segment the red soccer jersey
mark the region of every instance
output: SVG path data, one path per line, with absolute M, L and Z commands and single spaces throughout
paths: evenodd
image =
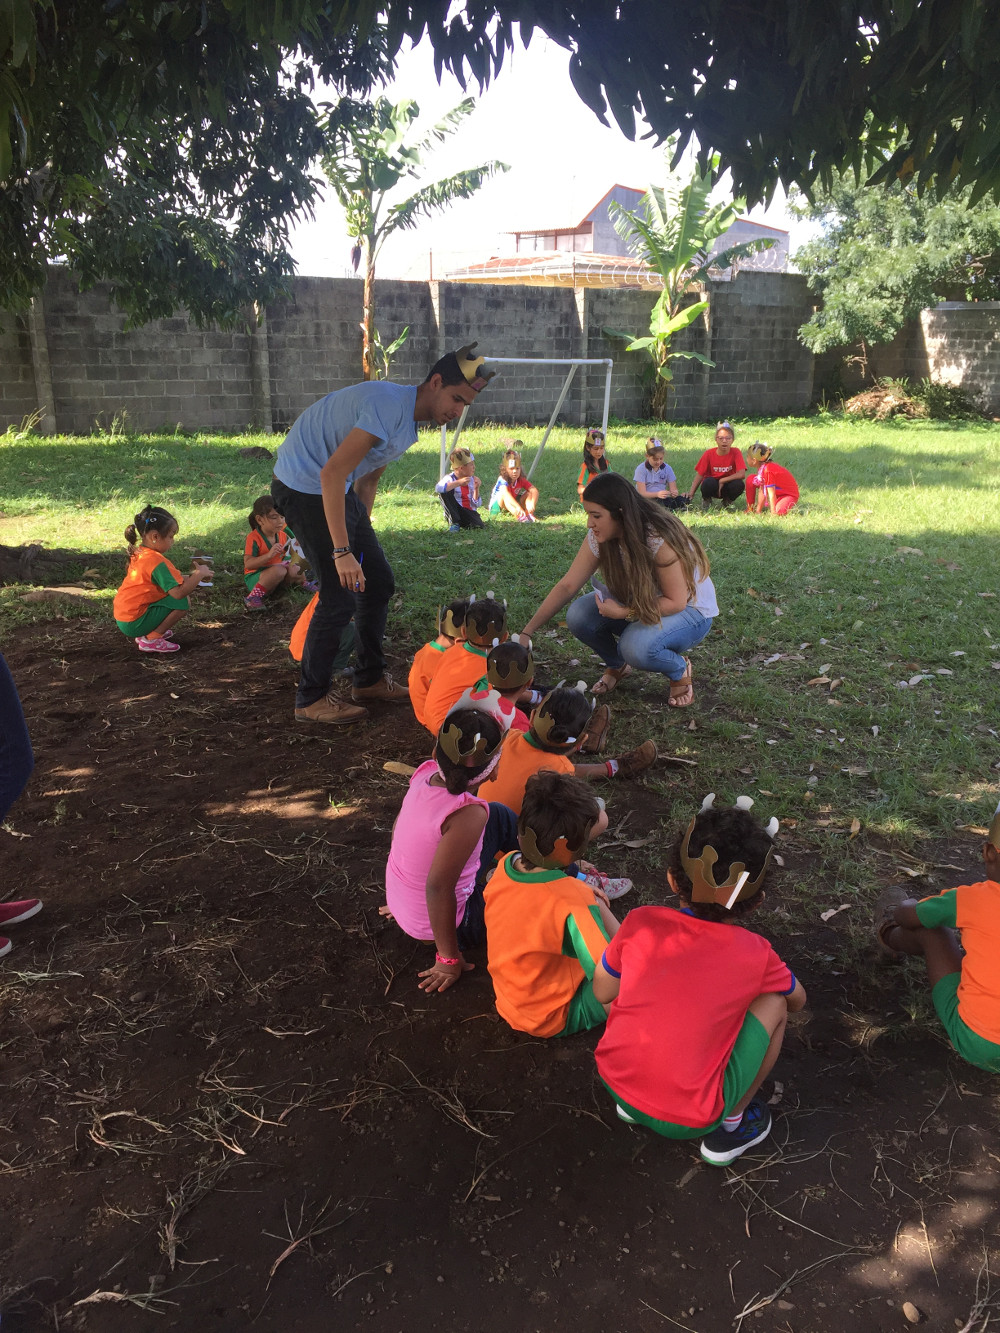
M 780 499 L 791 496 L 796 502 L 799 498 L 799 489 L 794 477 L 788 470 L 781 465 L 768 460 L 761 467 L 754 479 L 757 485 L 765 488 L 774 487 L 776 493 L 775 498 Z
M 739 450 L 732 446 L 727 454 L 722 455 L 714 448 L 705 451 L 695 466 L 696 473 L 704 477 L 712 477 L 723 480 L 736 472 L 745 470 L 745 462 Z
M 615 1094 L 647 1116 L 696 1129 L 714 1124 L 722 1113 L 724 1072 L 750 1004 L 762 993 L 790 994 L 796 978 L 763 937 L 734 924 L 709 922 L 667 907 L 633 908 L 604 952 L 606 970 L 620 977 L 620 992 L 611 1007 L 606 1029 L 596 1050 L 598 1072 Z

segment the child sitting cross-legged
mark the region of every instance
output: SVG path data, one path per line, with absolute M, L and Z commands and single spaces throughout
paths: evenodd
M 618 758 L 594 763 L 578 763 L 573 759 L 587 740 L 587 729 L 593 712 L 592 705 L 580 687 L 571 688 L 560 685 L 549 691 L 531 713 L 529 730 L 525 733 L 512 730 L 505 741 L 496 771 L 485 785 L 488 799 L 500 801 L 519 814 L 527 781 L 535 772 L 544 769 L 570 774 L 585 779 L 631 777 L 651 766 L 657 758 L 656 744 L 650 739 Z
M 524 703 L 530 708 L 539 704 L 544 696 L 542 692 L 533 688 L 535 668 L 531 649 L 514 640 L 508 640 L 489 650 L 486 662 L 486 674 L 478 683 L 477 688 L 492 688 L 515 706 L 511 728 L 526 733 L 531 725 L 528 716 L 519 705 Z
M 418 650 L 414 657 L 408 676 L 409 697 L 417 720 L 423 723 L 424 704 L 431 682 L 447 651 L 457 643 L 464 641 L 466 613 L 471 602 L 469 598 L 455 599 L 438 610 L 438 635 Z
M 501 742 L 509 724 L 511 707 L 494 692 L 469 692 L 450 711 L 437 737 L 432 759 L 420 765 L 412 776 L 393 829 L 386 873 L 386 903 L 379 914 L 392 918 L 412 939 L 435 942 L 434 964 L 420 974 L 420 988 L 429 993 L 448 990 L 473 964 L 465 962 L 463 950 L 484 944 L 483 886 L 498 854 L 516 848 L 516 819 L 512 812 L 478 797 L 477 788 L 498 760 Z
M 568 1035 L 595 1027 L 605 1022 L 607 1009 L 592 993 L 590 978 L 604 949 L 619 927 L 604 894 L 566 872 L 592 838 L 608 826 L 603 804 L 579 778 L 544 770 L 528 780 L 517 828 L 519 850 L 506 856 L 484 889 L 489 971 L 494 984 L 497 1011 L 514 1029 L 541 1037 Z
M 634 908 L 608 946 L 593 976 L 595 999 L 610 1006 L 607 1027 L 596 1049 L 597 1070 L 616 1104 L 619 1117 L 673 1139 L 701 1138 L 701 1159 L 724 1166 L 767 1137 L 772 1127 L 769 1108 L 754 1096 L 778 1058 L 788 1016 L 806 1003 L 805 991 L 766 939 L 738 923 L 761 903 L 778 820 L 772 819 L 766 828 L 750 812 L 752 799 L 740 796 L 735 807 L 715 809 L 711 794 L 673 846 L 666 879 L 681 901 L 681 911 L 660 905 Z
M 465 638 L 446 650 L 431 680 L 423 706 L 423 725 L 436 736 L 449 710 L 467 689 L 475 687 L 484 674 L 489 650 L 508 638 L 506 604 L 488 596 L 478 600 L 472 599 L 466 614 L 464 628 Z
M 997 953 L 1000 942 L 1000 809 L 998 805 L 982 849 L 987 878 L 974 884 L 958 886 L 917 902 L 903 888 L 889 889 L 882 897 L 877 928 L 878 943 L 898 962 L 906 955 L 924 958 L 933 1004 L 954 1050 L 967 1062 L 983 1070 L 1000 1073 L 1000 970 Z

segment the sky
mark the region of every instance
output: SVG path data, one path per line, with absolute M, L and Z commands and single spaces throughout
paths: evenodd
M 397 233 L 386 242 L 378 264 L 382 277 L 441 278 L 450 267 L 513 252 L 513 239 L 505 232 L 577 224 L 615 183 L 643 189 L 666 179 L 664 152 L 649 141 L 630 142 L 616 126 L 604 127 L 574 92 L 568 73 L 569 52 L 536 33 L 527 51 L 518 44 L 507 58 L 497 79 L 480 95 L 474 81 L 467 90 L 477 99 L 476 109 L 457 132 L 428 158 L 427 181 L 495 159 L 508 163 L 511 170 L 488 181 L 477 195 L 419 223 L 417 230 Z M 292 232 L 291 249 L 299 273 L 305 276 L 344 276 L 350 269 L 351 245 L 339 205 L 328 190 L 312 220 L 304 221 Z M 400 55 L 394 79 L 384 92 L 395 100 L 412 97 L 420 106 L 420 125 L 430 125 L 466 95 L 453 75 L 445 70 L 440 86 L 434 74 L 432 49 L 427 41 Z M 796 243 L 795 229 L 777 202 L 769 210 L 755 209 L 747 215 L 792 230 L 792 249 Z M 415 179 L 401 194 L 403 198 L 423 182 Z

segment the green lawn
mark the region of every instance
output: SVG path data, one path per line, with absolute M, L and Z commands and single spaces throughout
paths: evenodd
M 690 520 L 710 552 L 722 613 L 711 635 L 694 653 L 698 705 L 689 713 L 667 710 L 655 677 L 618 694 L 618 738 L 639 739 L 656 711 L 656 733 L 673 753 L 697 760 L 698 770 L 659 769 L 649 785 L 689 807 L 709 788 L 731 798 L 743 790 L 759 797 L 761 811 L 796 823 L 791 835 L 818 861 L 803 892 L 820 907 L 847 901 L 893 853 L 963 825 L 984 825 L 996 804 L 1000 742 L 999 504 L 1000 434 L 995 426 L 922 422 L 876 424 L 821 417 L 736 424 L 738 445 L 764 437 L 799 478 L 804 502 L 785 520 L 694 510 Z M 250 502 L 268 487 L 269 466 L 236 457 L 248 437 L 0 438 L 1 543 L 38 542 L 125 554 L 121 532 L 146 501 L 166 505 L 179 519 L 178 555 L 200 549 L 215 555 L 219 585 L 231 574 L 232 602 L 217 593 L 212 614 L 240 611 L 240 556 Z M 583 431 L 556 430 L 535 473 L 545 522 L 533 527 L 497 520 L 485 532 L 448 537 L 431 485 L 437 477 L 439 432 L 430 431 L 384 477 L 374 520 L 397 574 L 399 596 L 390 620 L 390 652 L 402 658 L 432 633 L 437 603 L 456 594 L 492 590 L 507 598 L 517 628 L 569 562 L 583 536 L 583 515 L 574 495 Z M 590 655 L 555 624 L 535 646 L 547 674 L 596 677 Z M 712 432 L 692 426 L 659 429 L 683 488 Z M 520 435 L 530 462 L 540 429 L 467 431 L 488 494 L 504 435 Z M 630 477 L 651 428 L 630 423 L 609 430 L 610 465 Z M 51 608 L 22 606 L 17 588 L 0 588 L 0 627 L 6 637 L 27 620 L 51 615 Z M 111 565 L 105 587 L 93 595 L 110 624 L 110 600 L 119 575 Z

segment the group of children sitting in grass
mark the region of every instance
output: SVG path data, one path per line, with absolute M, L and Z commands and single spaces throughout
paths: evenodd
M 760 823 L 744 796 L 732 808 L 717 808 L 711 795 L 669 844 L 666 878 L 678 905 L 634 908 L 620 924 L 610 905 L 632 888 L 630 880 L 608 877 L 582 857 L 589 844 L 608 828 L 606 808 L 585 780 L 641 773 L 656 759 L 655 745 L 649 740 L 617 761 L 579 762 L 577 755 L 602 751 L 611 719 L 606 707 L 594 708 L 579 688 L 538 689 L 530 649 L 507 639 L 503 604 L 491 597 L 450 603 L 439 620 L 439 635 L 416 653 L 408 680 L 415 714 L 434 738 L 432 756 L 414 772 L 392 834 L 383 911 L 414 939 L 434 943 L 434 962 L 419 974 L 424 992 L 445 992 L 471 967 L 465 951 L 485 947 L 498 1013 L 512 1028 L 543 1039 L 604 1027 L 596 1048 L 597 1071 L 623 1119 L 676 1139 L 701 1138 L 701 1158 L 717 1166 L 729 1163 L 770 1134 L 771 1113 L 755 1095 L 777 1061 L 788 1015 L 805 1006 L 805 990 L 765 938 L 743 927 L 742 919 L 762 904 L 778 825 Z M 926 958 L 935 1007 L 957 1052 L 981 1068 L 1000 1073 L 1000 982 L 990 953 L 1000 925 L 1000 808 L 984 848 L 988 880 L 916 903 L 891 893 L 880 903 L 877 938 L 886 954 Z M 963 928 L 964 962 L 953 927 Z
M 773 447 L 757 440 L 746 451 L 756 470 L 750 477 L 741 452 L 734 446 L 735 433 L 729 422 L 722 422 L 716 431 L 714 448 L 705 451 L 696 464 L 690 492 L 681 495 L 674 470 L 666 461 L 666 448 L 658 437 L 648 437 L 644 459 L 634 471 L 633 482 L 639 493 L 674 511 L 689 508 L 695 492 L 700 490 L 705 509 L 716 499 L 726 508 L 745 493 L 747 512 L 770 512 L 783 517 L 799 500 L 798 485 L 789 470 L 772 461 Z M 468 448 L 459 445 L 449 455 L 450 470 L 434 487 L 443 504 L 449 521 L 449 533 L 483 527 L 480 479 L 476 475 L 476 458 Z M 506 441 L 498 478 L 487 506 L 491 515 L 508 513 L 522 522 L 535 522 L 539 491 L 524 474 L 521 455 L 522 441 Z M 587 431 L 583 447 L 583 457 L 576 485 L 578 499 L 593 477 L 610 470 L 604 431 L 595 426 Z

